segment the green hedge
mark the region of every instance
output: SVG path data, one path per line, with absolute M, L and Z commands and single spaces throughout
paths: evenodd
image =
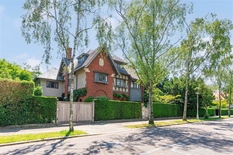
M 137 102 L 122 101 L 104 100 L 95 100 L 95 121 L 104 120 L 108 120 L 127 119 L 135 119 L 142 118 L 142 112 L 141 103 Z
M 228 115 L 228 109 L 221 109 L 221 115 Z M 230 110 L 231 115 L 233 115 L 233 109 Z
M 4 104 L 0 105 L 0 126 L 17 125 L 28 124 L 45 123 L 49 123 L 54 122 L 52 121 L 56 119 L 56 107 L 57 99 L 54 97 L 47 97 L 33 96 L 33 97 L 24 101 L 13 104 L 9 103 Z
M 16 104 L 27 99 L 31 98 L 33 94 L 34 88 L 34 84 L 33 82 L 23 81 L 15 81 L 3 79 L 0 79 L 0 103 L 1 105 L 10 103 L 12 104 Z
M 183 112 L 183 109 L 181 105 L 173 104 L 166 104 L 158 103 L 154 103 L 153 106 L 153 110 L 154 118 L 165 117 L 173 117 L 182 116 Z

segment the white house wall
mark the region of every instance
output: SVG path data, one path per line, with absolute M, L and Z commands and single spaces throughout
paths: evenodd
M 40 83 L 43 89 L 43 96 L 50 96 L 61 97 L 61 96 L 64 91 L 64 82 L 59 81 L 55 81 L 53 82 L 58 82 L 59 84 L 58 90 L 57 88 L 47 88 L 46 85 L 46 81 L 54 81 L 52 80 L 41 79 Z
M 75 73 L 75 81 L 74 79 L 76 89 L 78 89 L 86 87 L 86 73 L 84 69 L 82 69 L 78 71 Z

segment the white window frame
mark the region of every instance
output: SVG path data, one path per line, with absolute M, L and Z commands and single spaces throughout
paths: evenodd
M 108 74 L 97 72 L 95 72 L 94 75 L 94 82 L 101 83 L 109 84 L 108 83 Z

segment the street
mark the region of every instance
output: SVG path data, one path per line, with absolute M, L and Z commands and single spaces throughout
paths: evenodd
M 233 155 L 233 118 L 224 120 L 204 122 L 200 123 L 169 126 L 166 127 L 137 129 L 127 130 L 99 135 L 64 139 L 49 141 L 45 141 L 33 143 L 1 147 L 0 148 L 0 154 L 18 155 L 31 154 L 29 155 L 40 154 L 49 154 L 60 155 L 64 154 L 73 155 L 78 154 L 82 155 L 99 154 L 119 154 L 125 155 L 129 154 L 142 155 L 154 155 L 152 154 L 161 155 Z

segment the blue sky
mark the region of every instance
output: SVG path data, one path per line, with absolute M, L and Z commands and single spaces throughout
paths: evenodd
M 0 0 L 0 59 L 4 58 L 5 59 L 11 62 L 14 62 L 18 64 L 26 63 L 33 66 L 40 64 L 42 59 L 43 51 L 44 53 L 43 47 L 38 44 L 33 43 L 27 44 L 21 34 L 20 25 L 21 27 L 21 16 L 24 12 L 22 8 L 24 0 Z M 225 19 L 223 18 L 229 19 L 233 22 L 233 0 L 183 0 L 180 2 L 187 3 L 193 3 L 194 7 L 193 14 L 187 16 L 187 20 L 190 21 L 198 17 L 203 17 L 209 13 L 215 13 L 219 19 Z M 48 66 L 48 68 L 55 67 L 59 66 L 61 55 L 57 56 L 56 47 L 55 50 L 51 52 L 53 57 L 51 61 L 51 65 L 47 66 L 43 63 L 41 67 L 42 72 L 46 71 Z M 98 45 L 95 39 L 90 39 L 90 46 L 86 50 L 92 49 L 97 47 Z M 117 53 L 118 56 L 122 57 L 122 53 Z M 231 33 L 232 42 L 233 44 L 233 33 Z M 117 22 L 111 21 L 115 24 Z

